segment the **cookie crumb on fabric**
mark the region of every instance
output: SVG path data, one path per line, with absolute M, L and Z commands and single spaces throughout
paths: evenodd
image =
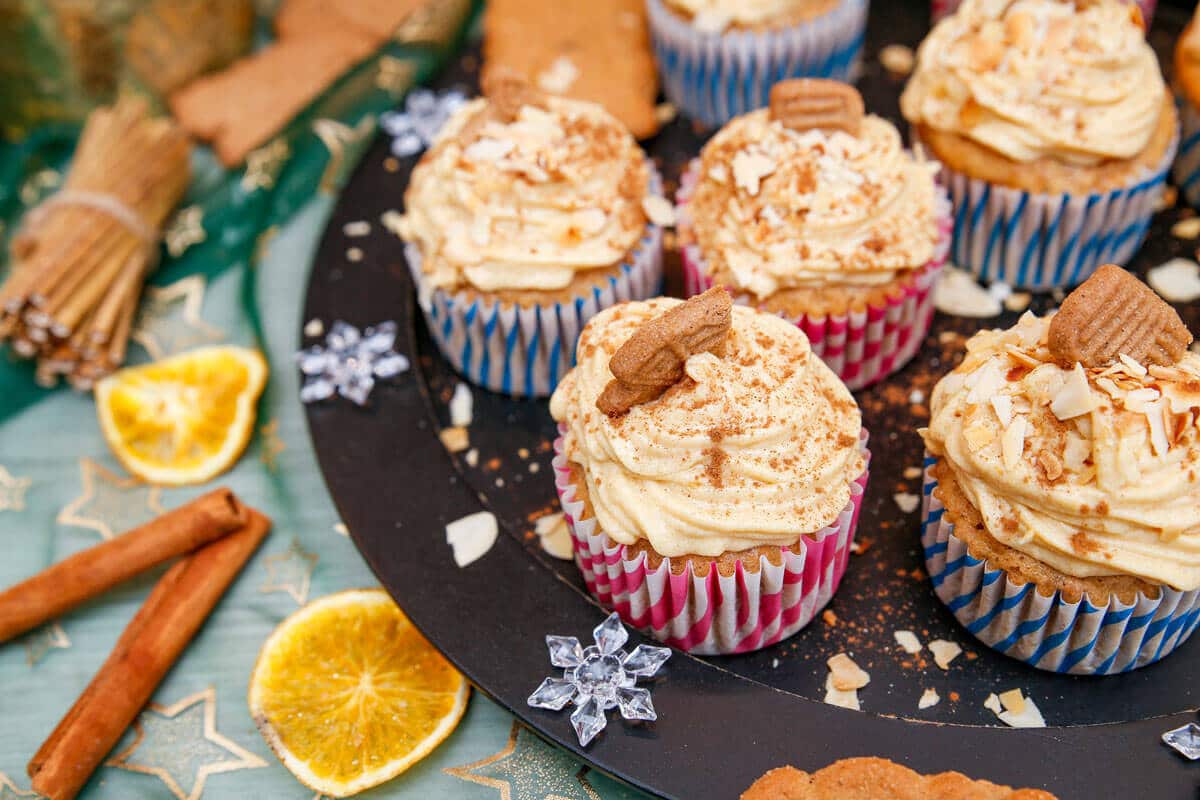
M 363 249 L 356 247 L 347 248 L 346 255 L 347 260 L 353 263 L 361 262 L 364 256 Z
M 893 494 L 894 501 L 903 513 L 909 514 L 915 511 L 920 504 L 921 499 L 919 495 L 904 492 Z
M 465 453 L 464 458 L 465 463 L 470 467 L 475 468 L 478 464 L 479 454 L 477 449 L 472 448 Z
M 318 318 L 313 318 L 306 323 L 302 331 L 306 337 L 315 338 L 323 335 L 325 331 L 325 327 L 323 321 Z
M 944 670 L 948 669 L 951 662 L 961 654 L 962 649 L 957 643 L 945 640 L 937 639 L 929 642 L 927 646 L 933 655 L 936 665 Z
M 343 234 L 350 238 L 358 238 L 368 236 L 371 231 L 371 227 L 370 223 L 364 220 L 346 222 L 343 226 Z
M 888 44 L 881 49 L 879 55 L 879 61 L 886 71 L 896 77 L 903 77 L 908 75 L 912 72 L 915 65 L 915 54 L 911 47 L 901 44 Z
M 449 403 L 449 413 L 452 426 L 466 427 L 471 424 L 473 417 L 473 396 L 469 387 L 464 382 L 459 382 L 456 387 Z
M 947 265 L 934 288 L 934 304 L 938 311 L 950 315 L 971 318 L 987 318 L 1001 314 L 1001 301 L 979 285 L 971 274 L 961 269 Z
M 1174 258 L 1156 267 L 1150 269 L 1147 275 L 1147 283 L 1163 298 L 1172 302 L 1191 302 L 1200 298 L 1200 264 L 1189 259 L 1181 258 Z M 1200 217 L 1192 218 L 1200 224 Z
M 1191 240 L 1200 237 L 1200 216 L 1195 216 L 1182 219 L 1173 224 L 1170 230 L 1171 234 L 1176 237 L 1182 239 Z
M 836 626 L 838 622 L 838 619 L 834 611 L 827 609 L 822 614 L 822 618 L 825 623 L 831 626 Z
M 923 472 L 922 468 L 913 466 L 913 467 L 906 467 L 903 473 L 903 477 L 910 480 L 918 478 L 922 476 Z

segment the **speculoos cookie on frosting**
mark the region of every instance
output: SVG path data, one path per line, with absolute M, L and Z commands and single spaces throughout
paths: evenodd
M 578 363 L 551 397 L 550 411 L 559 426 L 555 465 L 558 492 L 575 542 L 575 559 L 592 593 L 629 623 L 674 646 L 698 653 L 732 653 L 759 649 L 797 632 L 829 601 L 845 569 L 869 464 L 860 412 L 845 385 L 815 356 L 800 330 L 777 316 L 732 304 L 727 291 L 718 287 L 685 302 L 668 298 L 622 304 L 601 312 L 586 326 L 578 344 Z
M 464 376 L 487 389 L 520 396 L 546 396 L 571 365 L 576 337 L 590 316 L 616 303 L 655 295 L 661 280 L 661 228 L 649 215 L 661 221 L 665 202 L 659 196 L 659 178 L 628 130 L 600 105 L 547 95 L 511 76 L 494 72 L 484 86 L 485 94 L 456 111 L 414 169 L 405 195 L 405 213 L 399 226 L 421 305 L 440 350 Z
M 1187 348 L 1192 338 L 1174 310 L 1137 279 L 1114 265 L 1105 265 L 1065 300 L 1057 314 L 1040 318 L 1028 313 L 1012 329 L 984 331 L 969 339 L 965 361 L 934 387 L 929 428 L 922 430 L 928 454 L 923 533 L 927 567 L 936 592 L 968 630 L 990 646 L 1042 669 L 1080 674 L 1109 674 L 1139 667 L 1166 656 L 1192 633 L 1200 617 L 1200 358 Z
M 1115 0 L 1064 1 L 1054 0 L 966 0 L 956 12 L 936 25 L 919 48 L 915 70 L 901 97 L 901 110 L 912 126 L 914 138 L 947 168 L 944 174 L 956 210 L 952 261 L 985 279 L 1035 289 L 1078 285 L 1103 262 L 1127 260 L 1140 246 L 1178 144 L 1178 119 L 1157 59 L 1144 34 L 1144 22 L 1137 7 Z
M 785 317 L 803 329 L 816 352 L 853 390 L 868 385 L 899 369 L 914 355 L 933 317 L 932 287 L 945 261 L 951 224 L 948 200 L 936 180 L 938 166 L 906 151 L 897 128 L 885 119 L 865 113 L 861 96 L 852 86 L 831 81 L 791 80 L 775 85 L 769 106 L 731 120 L 709 142 L 682 178 L 677 209 L 687 291 L 694 294 L 718 283 L 728 287 L 738 301 Z

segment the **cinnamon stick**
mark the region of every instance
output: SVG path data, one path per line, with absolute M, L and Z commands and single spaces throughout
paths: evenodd
M 215 490 L 124 534 L 66 558 L 34 576 L 0 593 L 0 642 L 6 641 L 60 615 L 116 585 L 154 566 L 191 551 L 247 524 L 247 509 L 228 488 Z
M 160 579 L 121 636 L 110 655 L 86 689 L 31 760 L 27 769 L 35 791 L 51 800 L 68 800 L 75 797 L 145 704 L 269 530 L 271 520 L 253 509 L 247 509 L 248 521 L 243 528 L 203 547 L 170 568 Z

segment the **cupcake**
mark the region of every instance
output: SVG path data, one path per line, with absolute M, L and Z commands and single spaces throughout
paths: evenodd
M 1175 181 L 1191 205 L 1200 207 L 1200 26 L 1194 17 L 1176 44 L 1174 56 L 1176 89 L 1181 98 L 1182 139 L 1174 169 Z
M 1040 290 L 1078 285 L 1105 261 L 1126 261 L 1142 243 L 1177 145 L 1177 116 L 1153 51 L 1146 41 L 1138 10 L 1116 0 L 1073 3 L 1056 0 L 965 0 L 956 13 L 937 24 L 919 48 L 915 71 L 901 98 L 902 113 L 912 123 L 913 137 L 946 167 L 942 175 L 954 205 L 954 240 L 950 260 L 985 280 Z
M 623 304 L 599 313 L 585 328 L 578 344 L 578 363 L 551 397 L 550 412 L 560 426 L 554 463 L 558 494 L 575 543 L 575 559 L 593 596 L 629 623 L 667 644 L 698 654 L 725 654 L 751 651 L 785 639 L 807 624 L 829 602 L 844 572 L 867 477 L 868 453 L 859 410 L 848 390 L 811 350 L 802 332 L 776 316 L 732 305 L 727 292 L 718 287 L 686 302 L 665 298 Z
M 861 388 L 901 368 L 916 352 L 933 316 L 932 287 L 945 261 L 951 224 L 949 202 L 934 178 L 939 166 L 906 153 L 896 126 L 878 116 L 863 114 L 861 98 L 853 87 L 831 81 L 793 80 L 775 85 L 770 106 L 733 119 L 712 138 L 682 178 L 677 211 L 686 289 L 693 294 L 719 283 L 728 287 L 738 301 L 784 317 L 804 330 L 816 354 L 853 389 Z
M 772 84 L 790 77 L 815 77 L 850 81 L 858 71 L 869 0 L 647 0 L 648 18 L 665 93 L 670 101 L 688 116 L 714 128 L 734 117 L 766 105 Z
M 500 78 L 485 86 L 486 97 L 468 103 L 454 113 L 412 172 L 399 231 L 429 329 L 443 355 L 467 379 L 487 389 L 516 396 L 547 396 L 572 364 L 576 338 L 590 316 L 617 303 L 656 295 L 661 281 L 661 229 L 646 217 L 663 206 L 658 176 L 630 133 L 600 105 L 544 95 L 517 81 Z
M 931 7 L 931 19 L 934 24 L 954 12 L 961 4 L 961 0 L 932 0 Z M 1157 0 L 1122 0 L 1126 3 L 1137 6 L 1142 15 L 1146 30 L 1150 27 L 1157 5 Z
M 929 428 L 922 431 L 927 450 L 922 535 L 927 567 L 935 592 L 965 628 L 989 646 L 1040 669 L 1073 674 L 1111 674 L 1138 668 L 1164 657 L 1189 637 L 1200 618 L 1200 355 L 1186 350 L 1192 338 L 1174 310 L 1128 273 L 1108 264 L 1068 297 L 1058 314 L 1043 319 L 1027 313 L 1013 329 L 980 332 L 968 341 L 965 361 L 934 387 Z

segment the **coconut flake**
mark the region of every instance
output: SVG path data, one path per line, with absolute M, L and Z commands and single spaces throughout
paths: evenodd
M 1015 468 L 1023 454 L 1027 423 L 1024 417 L 1016 417 L 1006 428 L 1002 436 L 1001 445 L 1002 457 L 1005 467 L 1010 469 Z
M 1147 282 L 1157 293 L 1170 302 L 1185 303 L 1200 299 L 1200 265 L 1190 259 L 1176 258 L 1150 270 L 1147 275 Z
M 647 217 L 653 224 L 663 227 L 670 227 L 676 225 L 676 217 L 674 208 L 671 203 L 661 196 L 653 195 L 648 195 L 642 198 L 642 207 Z
M 449 414 L 452 427 L 466 427 L 471 424 L 473 416 L 473 396 L 467 384 L 460 382 L 456 386 L 453 394 L 449 403 Z
M 997 715 L 1002 714 L 1004 710 L 998 696 L 994 693 L 990 693 L 983 703 L 984 707 Z
M 469 445 L 469 436 L 467 428 L 453 426 L 442 429 L 439 433 L 439 437 L 447 451 L 451 453 L 457 453 L 468 449 Z
M 912 631 L 904 630 L 895 630 L 894 637 L 898 645 L 908 654 L 915 654 L 920 652 L 923 648 L 918 638 Z
M 870 680 L 869 674 L 863 670 L 845 653 L 839 653 L 826 661 L 830 671 L 830 679 L 834 688 L 843 691 L 857 690 L 867 685 Z
M 469 161 L 478 162 L 492 162 L 497 161 L 509 154 L 515 148 L 515 144 L 512 140 L 483 137 L 470 144 L 463 152 L 463 157 Z
M 975 318 L 993 317 L 1001 313 L 1001 303 L 978 284 L 971 274 L 955 267 L 946 266 L 934 289 L 934 303 L 936 308 L 943 313 L 955 316 Z
M 921 500 L 920 496 L 911 493 L 901 492 L 893 495 L 894 501 L 903 513 L 909 514 L 915 511 L 919 505 Z
M 1165 455 L 1169 449 L 1169 443 L 1163 419 L 1164 403 L 1161 399 L 1146 404 L 1143 412 L 1149 426 L 1151 444 L 1156 455 L 1161 456 Z
M 745 191 L 751 196 L 757 196 L 760 188 L 761 179 L 773 173 L 777 167 L 775 161 L 762 153 L 744 150 L 738 152 L 735 156 L 732 164 L 736 186 Z
M 947 670 L 950 664 L 963 650 L 957 643 L 940 639 L 929 642 L 927 646 L 933 655 L 936 665 L 942 669 Z
M 1055 395 L 1050 407 L 1052 412 L 1059 420 L 1063 421 L 1092 412 L 1094 405 L 1094 401 L 1087 377 L 1081 364 L 1076 362 L 1063 385 Z
M 901 44 L 890 44 L 883 47 L 879 53 L 879 61 L 886 71 L 895 76 L 901 77 L 909 75 L 915 66 L 915 54 L 911 47 Z
M 534 525 L 535 531 L 539 538 L 542 549 L 553 557 L 563 560 L 571 560 L 573 556 L 574 544 L 563 512 L 557 512 L 542 517 L 536 520 Z
M 493 513 L 486 511 L 480 511 L 457 520 L 446 525 L 446 541 L 451 546 L 456 565 L 462 569 L 480 558 L 488 552 L 495 542 L 498 535 L 498 522 Z
M 940 702 L 940 697 L 935 689 L 930 688 L 925 690 L 918 702 L 918 709 L 923 710 L 935 706 Z
M 861 708 L 857 690 L 840 690 L 835 687 L 833 683 L 833 675 L 829 674 L 826 679 L 824 703 L 852 710 L 859 711 Z
M 1043 715 L 1032 699 L 1025 698 L 1022 709 L 1019 713 L 1007 710 L 998 714 L 999 719 L 1009 726 L 1015 728 L 1045 728 L 1046 724 Z
M 1008 428 L 1012 420 L 1012 399 L 1010 395 L 994 394 L 991 398 L 990 403 L 1002 427 Z

